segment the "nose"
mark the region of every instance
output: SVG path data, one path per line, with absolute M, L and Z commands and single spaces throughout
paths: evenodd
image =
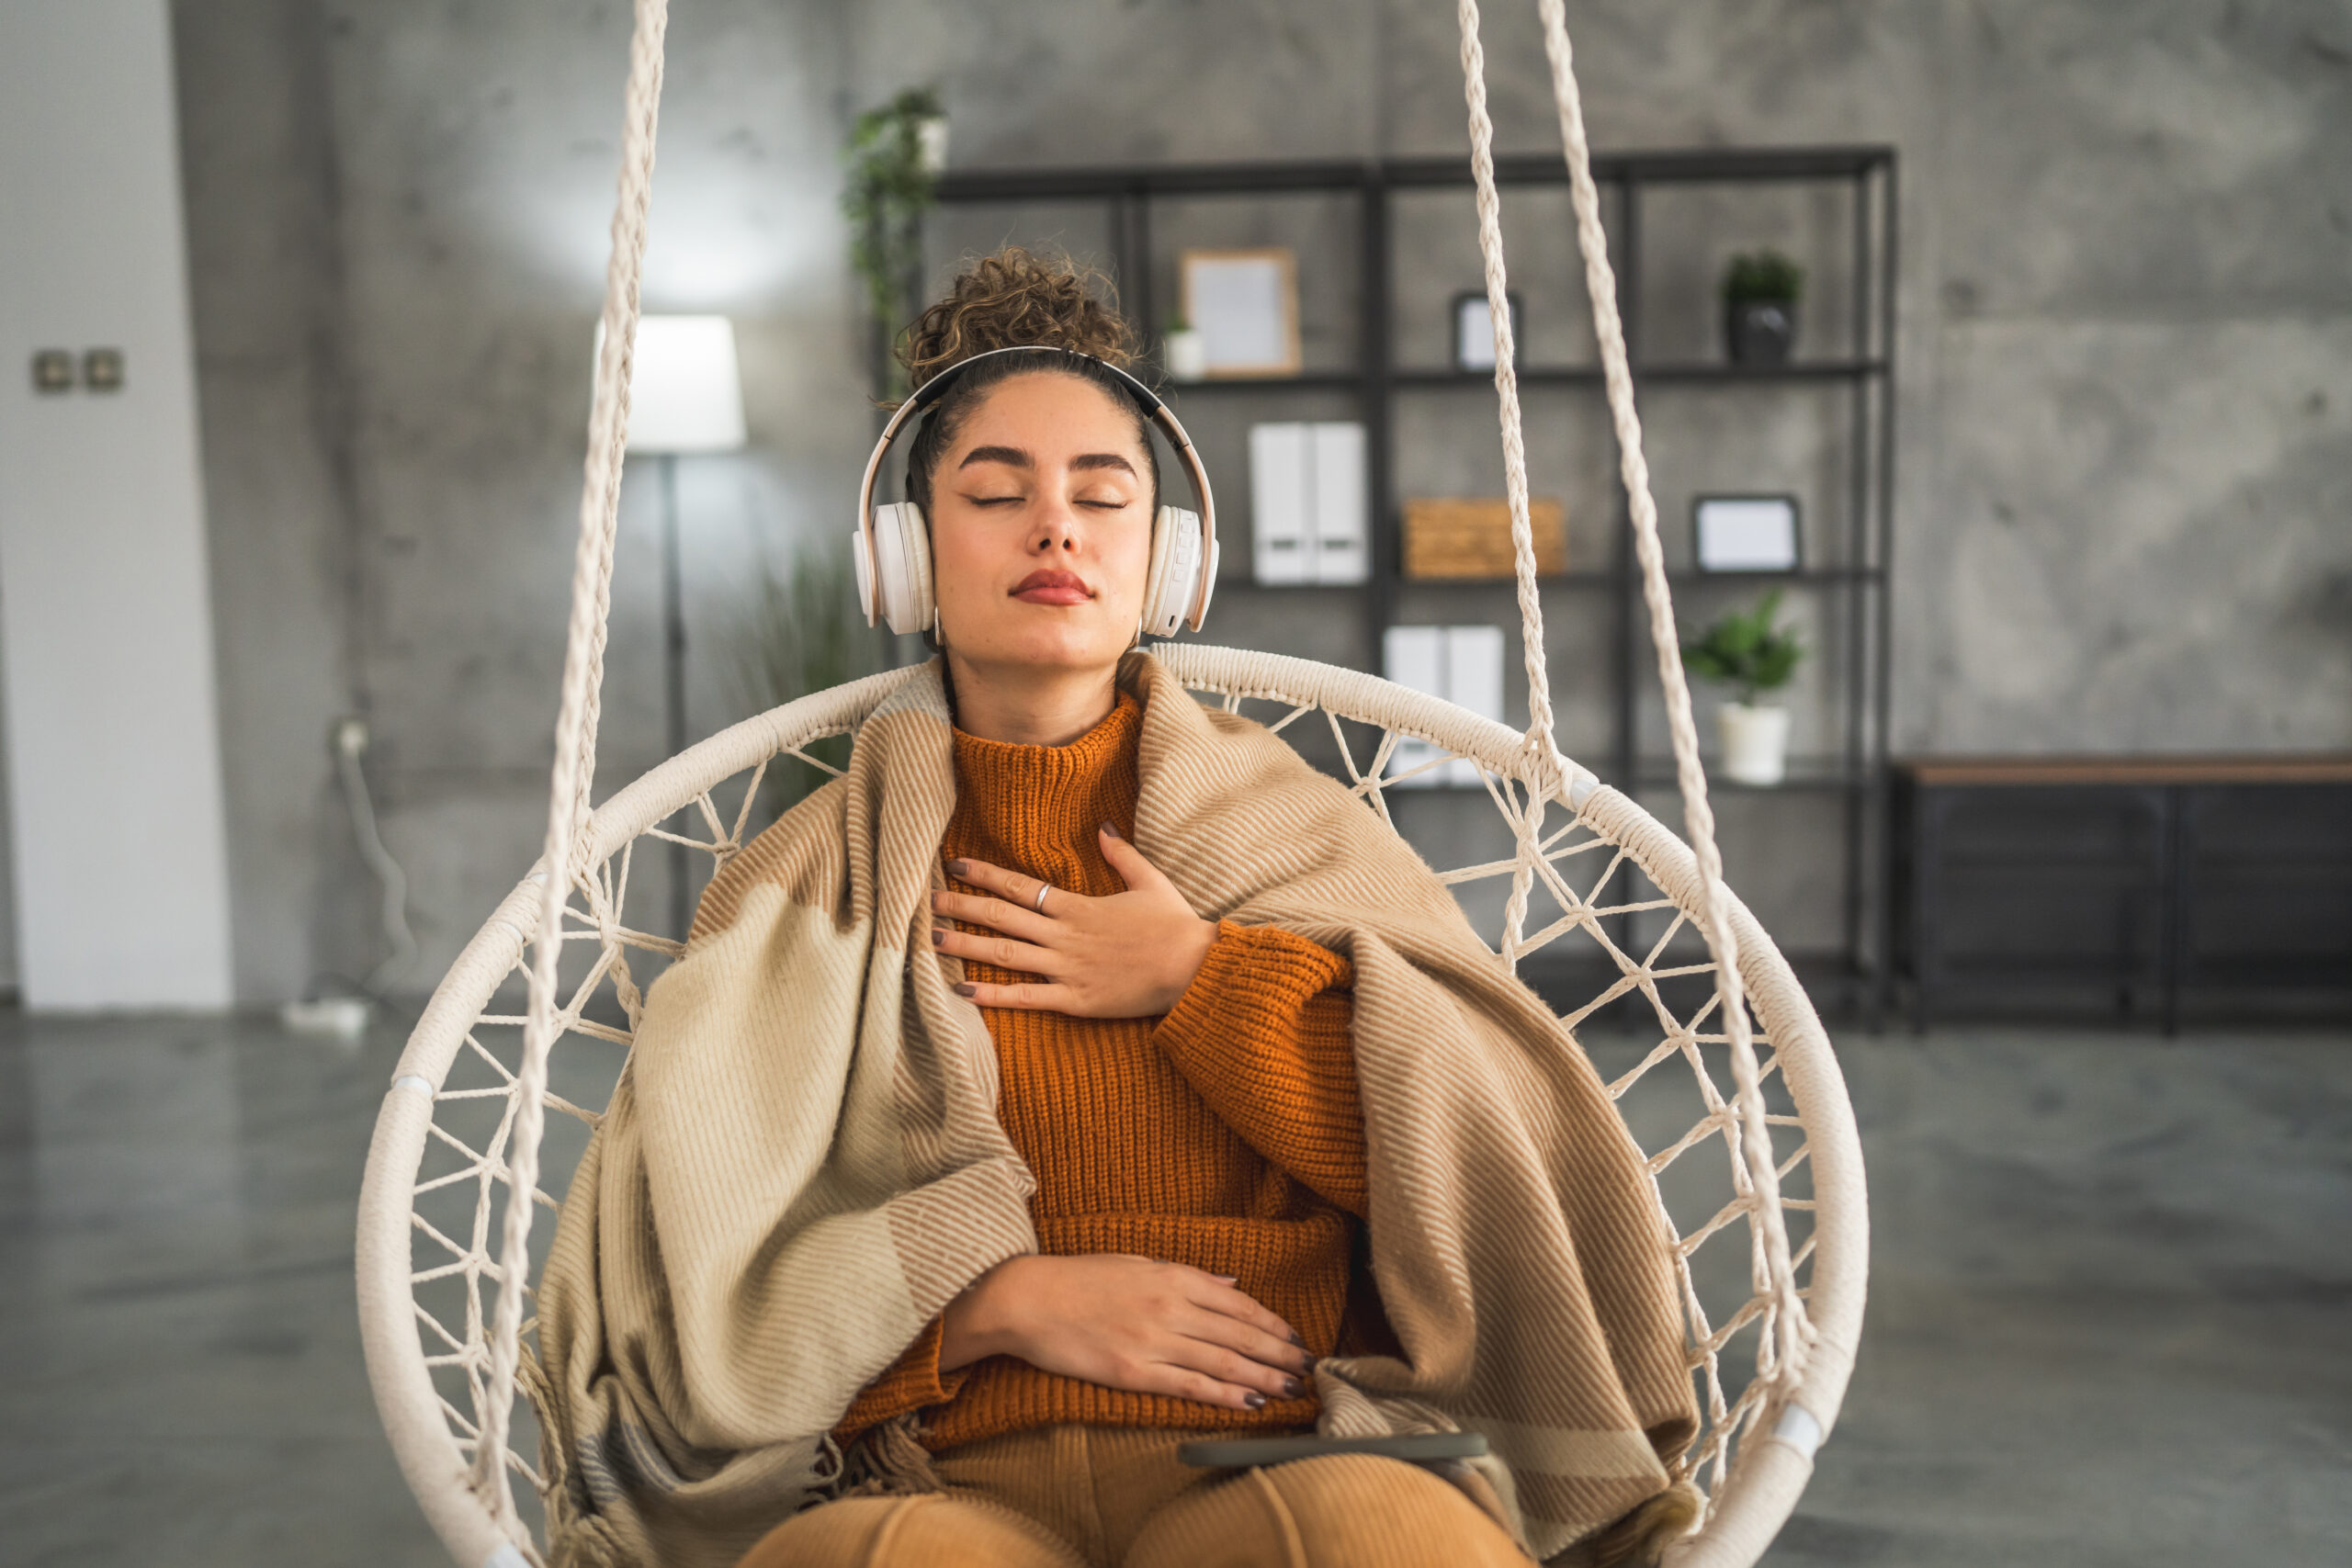
M 1071 507 L 1059 497 L 1046 500 L 1033 527 L 1032 550 L 1038 554 L 1074 553 L 1078 547 L 1078 521 Z

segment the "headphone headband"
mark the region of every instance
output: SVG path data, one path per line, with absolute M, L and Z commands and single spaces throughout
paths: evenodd
M 864 473 L 858 504 L 859 524 L 870 558 L 874 547 L 874 493 L 886 457 L 903 426 L 916 414 L 937 403 L 964 372 L 982 361 L 1012 354 L 1049 354 L 1099 367 L 1114 377 L 1152 423 L 1159 427 L 1183 466 L 1200 505 L 1203 568 L 1185 622 L 1193 632 L 1200 629 L 1214 585 L 1207 564 L 1216 559 L 1214 500 L 1205 468 L 1188 434 L 1166 403 L 1136 377 L 1096 355 L 1048 344 L 1012 345 L 977 354 L 934 375 L 897 407 L 878 439 Z M 879 594 L 868 611 L 868 626 L 879 624 Z

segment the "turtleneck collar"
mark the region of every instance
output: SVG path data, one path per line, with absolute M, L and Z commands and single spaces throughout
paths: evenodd
M 1136 751 L 1143 709 L 1136 698 L 1121 689 L 1110 714 L 1080 738 L 1064 746 L 1026 745 L 985 739 L 957 729 L 954 738 L 959 795 L 957 817 L 969 828 L 1000 845 L 1029 852 L 1077 849 L 1092 860 L 1097 829 L 1108 819 L 1128 833 L 1137 795 Z

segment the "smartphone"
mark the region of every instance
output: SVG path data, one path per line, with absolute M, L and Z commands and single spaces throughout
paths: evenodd
M 1190 1466 L 1206 1468 L 1253 1468 L 1329 1455 L 1361 1453 L 1387 1457 L 1419 1464 L 1438 1464 L 1481 1457 L 1489 1451 L 1486 1435 L 1476 1431 L 1368 1438 L 1327 1438 L 1315 1435 L 1197 1440 L 1178 1447 L 1179 1461 Z

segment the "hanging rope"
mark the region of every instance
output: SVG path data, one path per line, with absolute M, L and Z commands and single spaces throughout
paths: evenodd
M 1478 231 L 1494 343 L 1496 386 L 1504 454 L 1506 494 L 1511 529 L 1530 716 L 1526 743 L 1538 798 L 1550 794 L 1567 768 L 1555 739 L 1534 545 L 1530 516 L 1524 442 L 1515 363 L 1515 333 L 1508 301 L 1508 291 L 1477 6 L 1475 0 L 1460 0 L 1461 57 L 1470 123 Z
M 528 1539 L 514 1508 L 505 1463 L 543 1122 L 548 1054 L 560 1027 L 557 990 L 565 906 L 577 876 L 589 817 L 621 474 L 625 458 L 629 386 L 653 164 L 668 0 L 636 0 L 619 187 L 601 320 L 603 331 L 595 373 L 543 862 L 546 890 L 532 953 L 523 1058 L 517 1077 L 488 1389 L 474 1455 L 474 1483 L 493 1515 L 519 1543 Z
M 1759 1359 L 1759 1372 L 1787 1390 L 1802 1372 L 1808 1323 L 1796 1283 L 1734 930 L 1674 616 L 1613 276 L 1610 264 L 1562 0 L 1538 0 L 1606 390 L 1627 496 L 1648 620 L 1664 696 L 1688 840 L 1700 867 L 1705 934 L 1714 957 L 1718 1001 L 1727 1034 L 1753 1214 L 1763 1241 L 1759 1289 L 1774 1304 L 1773 1324 Z M 1518 449 L 1516 400 L 1507 405 L 1506 463 Z M 1534 594 L 1532 551 L 1526 551 L 1520 565 L 1522 605 Z M 1480 187 L 1482 244 L 1487 243 L 1490 185 Z M 1487 260 L 1490 298 L 1500 268 L 1498 233 Z M 1491 136 L 1482 113 L 1473 113 L 1473 138 Z M 1475 25 L 1475 0 L 1462 0 L 1466 31 Z M 1482 143 L 1476 157 L 1492 163 Z

